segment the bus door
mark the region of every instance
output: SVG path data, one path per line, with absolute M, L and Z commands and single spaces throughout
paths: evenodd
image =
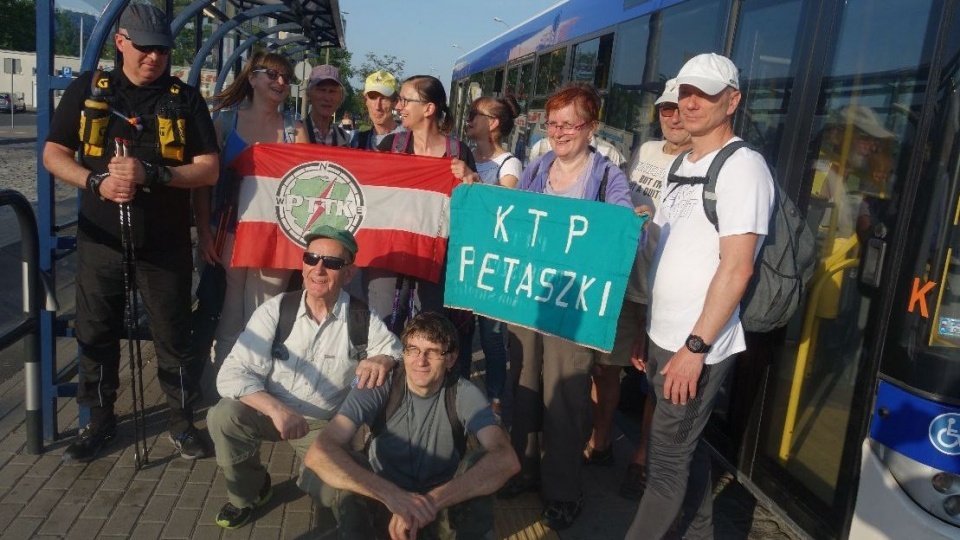
M 526 161 L 526 154 L 529 138 L 529 124 L 527 120 L 527 113 L 529 109 L 529 99 L 533 82 L 533 55 L 523 62 L 510 65 L 507 70 L 505 93 L 512 93 L 517 101 L 520 115 L 515 122 L 515 128 L 508 142 L 508 149 L 522 161 Z
M 782 506 L 802 527 L 817 537 L 838 537 L 845 527 L 856 492 L 861 446 L 869 419 L 886 319 L 900 275 L 890 269 L 897 258 L 890 241 L 907 230 L 903 201 L 910 200 L 909 186 L 916 185 L 916 163 L 926 150 L 926 140 L 918 137 L 919 120 L 925 98 L 942 2 L 935 0 L 875 0 L 839 3 L 825 16 L 814 8 L 818 3 L 789 0 L 746 1 L 735 48 L 757 61 L 754 65 L 771 74 L 771 80 L 747 81 L 753 94 L 767 101 L 755 101 L 751 124 L 754 134 L 776 133 L 757 121 L 771 118 L 784 109 L 778 105 L 777 80 L 788 74 L 777 61 L 790 55 L 753 53 L 766 37 L 774 44 L 779 36 L 769 34 L 772 23 L 792 12 L 807 22 L 794 27 L 815 29 L 817 33 L 807 52 L 797 56 L 816 67 L 791 105 L 797 133 L 806 134 L 806 157 L 792 161 L 802 168 L 799 193 L 810 227 L 815 233 L 819 262 L 805 298 L 772 359 L 762 401 L 763 410 L 748 468 L 752 482 Z

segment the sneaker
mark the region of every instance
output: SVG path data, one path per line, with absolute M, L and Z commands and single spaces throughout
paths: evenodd
M 265 477 L 265 481 L 252 507 L 237 508 L 229 502 L 224 505 L 216 516 L 216 524 L 227 529 L 235 529 L 244 526 L 250 519 L 254 509 L 261 507 L 269 501 L 272 495 L 271 478 L 268 472 Z
M 186 431 L 176 434 L 170 432 L 169 437 L 170 441 L 180 453 L 181 457 L 188 460 L 193 460 L 205 457 L 208 455 L 206 444 L 195 427 L 189 426 Z
M 625 477 L 620 487 L 619 492 L 620 496 L 631 500 L 638 501 L 641 499 L 646 487 L 647 477 L 645 466 L 637 463 L 630 463 L 627 468 Z
M 529 491 L 534 492 L 539 490 L 540 486 L 539 477 L 522 473 L 518 473 L 509 480 L 497 493 L 497 498 L 502 499 L 511 499 Z
M 101 427 L 94 426 L 93 424 L 89 424 L 84 428 L 82 428 L 76 440 L 68 446 L 63 455 L 63 459 L 66 461 L 89 462 L 97 458 L 101 451 L 108 446 L 114 438 L 116 434 L 115 426 Z
M 555 531 L 563 530 L 571 526 L 582 510 L 583 500 L 582 496 L 575 501 L 547 501 L 542 514 L 541 520 L 544 525 Z

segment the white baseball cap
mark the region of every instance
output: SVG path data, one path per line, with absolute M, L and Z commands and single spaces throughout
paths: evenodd
M 679 100 L 679 84 L 677 83 L 677 79 L 671 79 L 665 82 L 664 90 L 660 97 L 655 101 L 655 105 L 659 105 L 663 103 L 669 103 L 678 104 Z
M 691 58 L 680 70 L 676 78 L 677 85 L 692 85 L 708 95 L 716 95 L 720 93 L 727 87 L 739 89 L 738 70 L 731 60 L 723 56 L 713 53 L 704 53 Z

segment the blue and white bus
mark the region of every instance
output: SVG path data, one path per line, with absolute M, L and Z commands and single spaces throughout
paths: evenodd
M 713 51 L 731 57 L 740 69 L 741 108 L 735 120 L 735 131 L 763 153 L 818 235 L 820 265 L 792 324 L 739 359 L 728 402 L 717 408 L 707 435 L 712 445 L 737 471 L 742 482 L 815 538 L 960 539 L 960 0 L 570 0 L 554 6 L 458 59 L 453 75 L 451 98 L 460 122 L 471 100 L 482 95 L 514 94 L 524 109 L 510 148 L 519 154 L 543 136 L 545 98 L 567 81 L 594 83 L 604 97 L 600 135 L 628 157 L 641 143 L 659 136 L 653 104 L 663 84 L 694 54 Z

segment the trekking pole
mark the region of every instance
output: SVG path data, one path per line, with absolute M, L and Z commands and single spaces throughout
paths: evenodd
M 123 263 L 125 298 L 125 320 L 131 377 L 131 387 L 132 409 L 134 424 L 134 452 L 135 466 L 138 471 L 148 461 L 145 428 L 143 416 L 143 407 L 142 364 L 140 360 L 140 345 L 138 337 L 138 322 L 136 292 L 134 279 L 135 259 L 131 227 L 131 220 L 129 203 L 120 203 L 120 228 L 123 253 Z M 116 137 L 116 157 L 125 157 L 128 151 L 125 140 Z M 140 401 L 138 405 L 138 365 L 141 372 L 139 377 Z M 141 440 L 143 450 L 141 459 Z

